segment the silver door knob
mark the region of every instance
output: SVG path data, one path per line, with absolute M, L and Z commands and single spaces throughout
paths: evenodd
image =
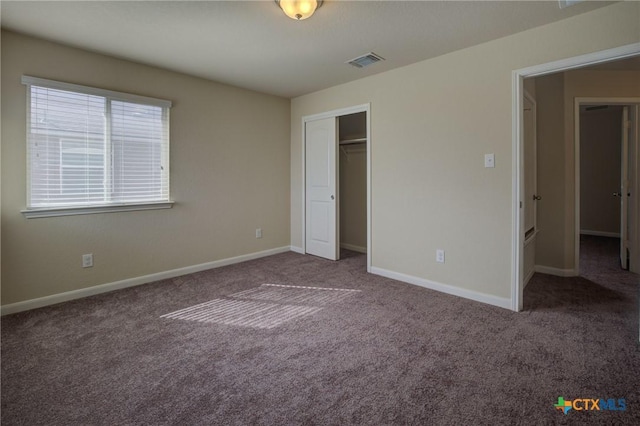
M 620 197 L 623 195 L 619 192 L 613 192 L 612 196 L 613 195 L 615 197 Z

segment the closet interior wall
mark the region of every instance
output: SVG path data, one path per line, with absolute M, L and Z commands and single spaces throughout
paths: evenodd
M 366 136 L 366 113 L 362 112 L 339 117 L 338 136 L 339 144 L 339 178 L 340 202 L 339 206 L 340 240 L 340 247 L 351 250 L 366 253 L 367 243 L 367 178 L 366 173 L 367 169 Z

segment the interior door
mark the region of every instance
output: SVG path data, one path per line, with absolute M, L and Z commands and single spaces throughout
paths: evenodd
M 628 269 L 628 247 L 629 243 L 628 226 L 628 204 L 629 182 L 629 133 L 631 128 L 629 118 L 629 107 L 623 107 L 622 122 L 621 173 L 620 198 L 621 206 L 620 213 L 621 217 L 620 224 L 620 258 L 622 269 Z
M 535 269 L 535 252 L 536 250 L 535 241 L 537 230 L 536 220 L 537 204 L 539 197 L 537 194 L 537 177 L 536 173 L 537 161 L 536 132 L 536 104 L 534 99 L 525 91 L 523 102 L 523 171 L 524 187 L 522 200 L 523 218 L 523 223 L 522 232 L 524 233 L 523 262 L 523 283 L 525 287 L 533 276 Z
M 338 260 L 339 256 L 338 242 L 338 225 L 337 221 L 338 207 L 337 180 L 336 166 L 337 162 L 337 134 L 336 117 L 305 122 L 305 184 L 306 192 L 305 205 L 306 217 L 305 229 L 306 253 L 332 260 Z
M 640 211 L 640 203 L 638 199 L 638 189 L 640 186 L 640 177 L 638 173 L 640 164 L 639 145 L 638 139 L 640 135 L 638 130 L 640 106 L 637 104 L 629 108 L 629 121 L 631 122 L 629 132 L 629 155 L 628 170 L 629 184 L 627 196 L 628 200 L 628 206 L 627 229 L 629 242 L 628 246 L 629 256 L 629 271 L 636 273 L 640 273 L 640 233 L 639 229 Z
M 536 103 L 530 96 L 525 95 L 523 101 L 524 108 L 523 113 L 524 162 L 524 222 L 525 240 L 534 235 L 537 229 L 536 222 L 537 210 L 536 201 L 540 199 L 537 193 L 537 180 L 536 171 L 537 165 L 536 128 Z

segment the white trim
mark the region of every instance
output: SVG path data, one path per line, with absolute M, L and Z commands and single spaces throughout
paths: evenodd
M 513 96 L 512 107 L 512 169 L 515 173 L 512 177 L 512 234 L 511 273 L 511 309 L 517 312 L 523 309 L 523 295 L 524 283 L 523 279 L 524 269 L 523 245 L 524 231 L 522 226 L 524 213 L 521 205 L 524 181 L 523 153 L 523 131 L 522 127 L 523 117 L 523 94 L 524 90 L 523 77 L 517 70 L 512 73 L 512 90 Z
M 365 103 L 367 104 L 363 104 L 350 107 L 342 108 L 324 112 L 306 116 L 303 117 L 303 123 L 310 121 L 314 121 L 329 118 L 336 117 L 358 113 L 367 111 L 370 107 L 370 103 Z
M 535 272 L 550 275 L 562 277 L 570 277 L 579 276 L 575 269 L 562 269 L 558 268 L 539 265 L 535 265 L 534 270 Z
M 116 212 L 164 209 L 172 208 L 174 201 L 167 202 L 144 203 L 136 204 L 121 204 L 74 207 L 52 208 L 38 208 L 21 210 L 21 213 L 28 219 L 51 217 L 106 213 Z
M 290 247 L 286 246 L 248 254 L 185 267 L 118 281 L 52 295 L 6 305 L 0 306 L 0 315 L 6 315 L 60 303 L 68 301 L 118 290 L 184 275 L 247 261 L 290 251 Z
M 302 154 L 301 163 L 302 174 L 301 179 L 302 185 L 302 207 L 301 211 L 302 223 L 302 230 L 301 235 L 302 241 L 302 254 L 306 253 L 306 123 L 312 121 L 362 112 L 366 112 L 366 144 L 367 166 L 367 268 L 367 272 L 371 272 L 372 258 L 372 235 L 371 212 L 372 199 L 371 194 L 371 178 L 372 174 L 371 167 L 371 103 L 365 103 L 360 105 L 338 109 L 302 117 L 302 133 L 301 137 L 302 145 L 301 150 Z
M 303 248 L 295 246 L 290 246 L 290 251 L 300 254 L 305 254 L 305 252 Z
M 530 77 L 536 77 L 553 73 L 561 72 L 576 68 L 582 67 L 586 65 L 594 65 L 615 60 L 623 59 L 640 54 L 640 42 L 605 50 L 577 56 L 537 65 L 514 71 L 523 76 Z
M 346 243 L 340 243 L 340 247 L 349 250 L 361 253 L 367 253 L 367 248 L 365 247 L 350 244 Z
M 121 92 L 80 85 L 35 77 L 23 75 L 21 81 L 23 85 L 32 86 L 43 87 L 60 90 L 78 92 L 86 94 L 118 99 L 138 103 L 142 103 L 157 106 L 164 108 L 171 108 L 172 104 L 171 101 Z
M 366 144 L 367 190 L 367 245 L 366 249 L 367 263 L 367 272 L 370 273 L 372 266 L 372 156 L 371 121 L 371 105 L 369 102 L 366 106 L 366 135 L 367 139 Z
M 371 273 L 377 275 L 415 285 L 448 294 L 507 309 L 511 309 L 511 300 L 508 298 L 504 298 L 477 292 L 471 290 L 436 282 L 421 278 L 400 273 L 376 267 L 371 267 Z
M 620 238 L 620 233 L 612 232 L 597 231 L 591 230 L 580 230 L 580 235 L 584 235 L 599 236 L 603 237 Z
M 512 261 L 511 276 L 512 283 L 511 288 L 511 310 L 520 311 L 523 305 L 522 297 L 524 288 L 523 277 L 523 261 L 522 251 L 524 234 L 521 230 L 521 214 L 519 206 L 521 199 L 521 185 L 523 184 L 522 149 L 523 140 L 521 127 L 523 118 L 522 114 L 523 94 L 523 78 L 528 77 L 541 76 L 587 65 L 591 65 L 634 56 L 640 53 L 640 42 L 610 49 L 516 70 L 512 71 L 512 198 L 512 250 L 511 257 Z

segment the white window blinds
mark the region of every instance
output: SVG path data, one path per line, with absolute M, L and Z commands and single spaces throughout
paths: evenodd
M 28 209 L 121 205 L 169 201 L 169 114 L 170 102 L 149 98 L 24 76 L 23 82 L 28 88 L 27 134 L 28 142 Z

